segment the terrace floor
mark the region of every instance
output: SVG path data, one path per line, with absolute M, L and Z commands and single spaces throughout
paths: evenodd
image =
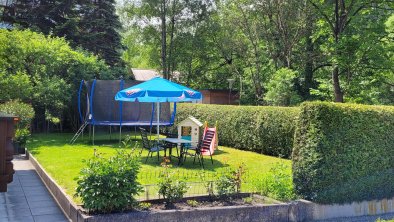
M 19 221 L 28 222 L 39 222 L 43 221 L 59 222 L 68 221 L 51 195 L 39 177 L 34 168 L 29 161 L 19 157 L 14 157 L 13 163 L 15 172 L 12 183 L 8 184 L 8 191 L 4 193 L 0 193 L 0 222 L 15 222 Z

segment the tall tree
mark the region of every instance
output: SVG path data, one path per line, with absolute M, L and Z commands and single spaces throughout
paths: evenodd
M 153 42 L 158 48 L 160 62 L 158 62 L 164 78 L 170 79 L 177 65 L 177 61 L 175 60 L 176 50 L 179 45 L 175 44 L 180 42 L 176 40 L 178 36 L 184 33 L 191 33 L 195 31 L 197 23 L 207 17 L 209 12 L 212 8 L 214 1 L 199 1 L 177 0 L 143 0 L 139 2 L 132 1 L 125 4 L 122 11 L 125 16 L 124 20 L 132 21 L 129 28 L 140 29 L 147 41 Z
M 77 31 L 77 20 L 76 13 L 74 9 L 75 5 L 75 0 L 69 0 L 15 0 L 13 4 L 6 8 L 3 14 L 2 20 L 8 23 L 19 26 L 23 28 L 28 28 L 35 31 L 41 32 L 47 35 L 51 34 L 56 36 L 65 37 L 72 42 L 74 42 Z
M 77 4 L 79 7 L 78 12 L 81 16 L 78 25 L 79 30 L 80 30 L 77 44 L 83 48 L 93 53 L 106 61 L 106 63 L 112 66 L 117 66 L 122 65 L 121 56 L 121 52 L 122 48 L 121 39 L 119 32 L 122 27 L 116 12 L 115 5 L 115 0 L 77 0 Z
M 122 48 L 120 34 L 121 24 L 115 10 L 115 0 L 19 0 L 15 0 L 14 4 L 5 11 L 2 19 L 9 23 L 43 33 L 47 35 L 51 35 L 63 37 L 70 41 L 73 47 L 81 47 L 93 53 L 106 61 L 107 65 L 116 66 L 122 65 L 120 57 Z
M 339 61 L 345 56 L 349 56 L 349 51 L 345 52 L 341 47 L 348 37 L 357 34 L 353 28 L 356 21 L 363 20 L 364 24 L 370 24 L 374 21 L 369 21 L 371 14 L 378 16 L 379 10 L 386 10 L 392 7 L 391 3 L 389 1 L 381 0 L 372 1 L 350 0 L 330 0 L 324 1 L 312 0 L 308 0 L 311 5 L 313 6 L 321 21 L 327 26 L 322 29 L 326 29 L 330 35 L 328 41 L 331 45 L 327 47 L 331 56 L 331 66 L 332 64 L 331 78 L 335 102 L 344 102 L 344 91 L 340 80 L 340 76 L 342 73 L 346 73 L 346 69 Z M 370 30 L 368 31 L 372 32 L 375 30 Z

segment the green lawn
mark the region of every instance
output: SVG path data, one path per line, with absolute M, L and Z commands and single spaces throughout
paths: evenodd
M 72 198 L 76 187 L 76 182 L 74 178 L 78 177 L 80 170 L 86 165 L 82 160 L 91 158 L 94 154 L 94 148 L 96 148 L 97 152 L 105 156 L 113 155 L 119 147 L 119 144 L 115 134 L 111 142 L 108 135 L 96 135 L 96 145 L 91 145 L 86 135 L 84 140 L 79 139 L 74 145 L 67 144 L 74 134 L 35 134 L 28 142 L 27 146 L 29 150 L 37 159 L 44 168 Z M 247 173 L 247 177 L 258 177 L 268 171 L 276 163 L 283 162 L 287 165 L 291 165 L 291 161 L 259 154 L 253 152 L 243 151 L 227 147 L 220 146 L 213 156 L 214 164 L 212 165 L 207 156 L 204 160 L 206 170 L 202 170 L 198 163 L 194 164 L 192 158 L 189 157 L 184 165 L 178 167 L 175 162 L 172 170 L 178 171 L 176 174 L 190 182 L 197 182 L 201 180 L 199 175 L 203 173 L 208 180 L 214 178 L 215 173 L 225 169 L 229 166 L 235 167 L 245 162 Z M 141 170 L 139 174 L 139 181 L 143 184 L 154 184 L 158 181 L 158 176 L 162 168 L 156 157 L 149 158 L 147 164 L 144 163 L 147 151 L 143 151 L 142 156 L 143 160 Z M 138 136 L 137 139 L 133 144 L 133 148 L 135 145 L 140 151 L 140 138 Z

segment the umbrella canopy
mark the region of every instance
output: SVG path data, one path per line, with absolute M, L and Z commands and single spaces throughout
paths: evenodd
M 202 94 L 199 92 L 194 90 L 178 84 L 159 77 L 157 77 L 148 81 L 120 91 L 115 95 L 115 100 L 119 101 L 140 102 L 170 102 L 193 101 L 197 101 L 202 99 Z
M 157 102 L 157 139 L 159 139 L 160 111 L 160 102 L 172 102 L 193 101 L 197 101 L 202 99 L 202 94 L 199 92 L 194 90 L 178 84 L 159 77 L 157 77 L 148 81 L 120 91 L 115 95 L 115 100 L 119 101 L 140 102 Z

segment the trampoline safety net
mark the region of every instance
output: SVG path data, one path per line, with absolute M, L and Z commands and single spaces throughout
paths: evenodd
M 89 124 L 96 125 L 111 125 L 134 126 L 149 126 L 152 122 L 153 126 L 157 124 L 156 107 L 153 103 L 125 102 L 117 101 L 114 99 L 117 92 L 121 90 L 135 85 L 141 83 L 140 81 L 112 80 L 94 80 L 85 82 L 87 97 L 88 99 L 86 109 L 88 110 L 80 111 L 87 114 L 86 116 Z M 172 125 L 173 120 L 171 110 L 170 103 L 160 103 L 160 125 Z

